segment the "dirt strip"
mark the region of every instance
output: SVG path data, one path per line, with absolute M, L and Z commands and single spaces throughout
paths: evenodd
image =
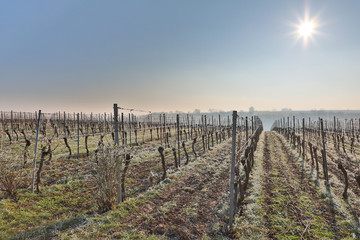
M 258 150 L 262 151 L 255 160 L 257 165 L 252 175 L 259 175 L 262 177 L 252 179 L 252 186 L 250 189 L 248 199 L 244 203 L 244 210 L 243 216 L 239 217 L 238 227 L 239 231 L 236 235 L 240 239 L 352 239 L 353 233 L 344 225 L 343 216 L 337 213 L 329 202 L 327 197 L 309 180 L 297 161 L 296 157 L 278 134 L 274 132 L 265 132 L 262 137 L 263 143 Z M 255 223 L 254 213 L 260 215 Z

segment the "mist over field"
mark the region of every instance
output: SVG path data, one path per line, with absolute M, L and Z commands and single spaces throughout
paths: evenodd
M 259 111 L 254 109 L 251 111 L 246 111 L 240 110 L 238 113 L 239 117 L 250 117 L 255 115 L 259 117 L 262 121 L 264 128 L 264 130 L 269 131 L 273 123 L 277 120 L 288 117 L 292 118 L 294 116 L 299 119 L 305 118 L 305 121 L 309 122 L 309 118 L 312 120 L 317 120 L 320 118 L 325 119 L 323 120 L 333 121 L 334 115 L 338 120 L 353 119 L 360 119 L 360 110 L 312 110 L 294 111 L 286 109 L 279 111 Z M 227 116 L 231 116 L 232 111 L 222 111 L 214 110 L 207 112 L 201 112 L 198 110 L 188 113 L 186 113 L 179 111 L 165 113 L 170 117 L 174 118 L 177 113 L 183 115 L 190 114 L 197 117 L 197 119 L 201 119 L 202 114 L 203 115 L 208 117 L 208 123 L 211 124 L 212 119 L 218 120 L 219 114 L 221 117 L 223 122 L 227 125 Z M 161 113 L 152 113 L 155 115 Z M 360 122 L 358 122 L 359 128 L 360 126 Z

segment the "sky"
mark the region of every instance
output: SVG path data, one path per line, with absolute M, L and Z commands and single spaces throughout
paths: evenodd
M 175 111 L 191 112 L 198 108 L 204 112 L 210 109 L 228 110 L 248 110 L 251 106 L 258 110 L 280 110 L 287 107 L 296 110 L 325 109 L 360 109 L 360 13 L 360 0 L 340 1 L 331 0 L 299 1 L 278 0 L 248 1 L 188 0 L 180 1 L 158 0 L 111 0 L 7 1 L 0 1 L 0 110 L 33 111 L 40 109 L 46 112 L 60 111 L 81 112 L 111 112 L 114 102 L 122 107 L 146 110 L 154 112 Z M 317 21 L 316 33 L 307 45 L 292 32 L 297 30 L 296 24 L 303 20 L 306 12 Z

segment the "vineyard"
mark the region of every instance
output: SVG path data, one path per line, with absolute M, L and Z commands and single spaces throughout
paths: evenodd
M 245 116 L 234 111 L 231 115 L 159 114 L 142 111 L 138 114 L 132 114 L 137 110 L 120 108 L 115 104 L 113 113 L 107 114 L 1 112 L 0 209 L 0 239 L 331 239 L 359 239 L 360 189 L 360 173 L 357 159 L 360 152 L 360 121 L 356 119 L 345 120 L 301 119 L 290 117 L 275 121 L 270 132 L 263 132 L 262 120 L 256 116 Z

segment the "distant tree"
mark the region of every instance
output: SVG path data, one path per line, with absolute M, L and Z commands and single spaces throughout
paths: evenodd
M 200 114 L 201 113 L 200 109 L 196 109 L 192 112 L 195 114 Z
M 255 109 L 252 105 L 249 109 L 249 113 L 254 113 Z

